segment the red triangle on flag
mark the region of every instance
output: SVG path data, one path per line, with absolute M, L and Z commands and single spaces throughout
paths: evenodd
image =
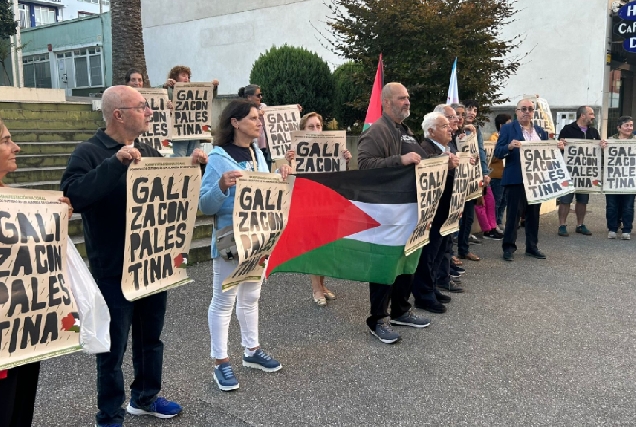
M 270 274 L 273 269 L 293 258 L 344 237 L 366 230 L 380 226 L 378 222 L 356 206 L 350 201 L 332 189 L 326 186 L 306 178 L 296 178 L 293 191 L 288 221 L 286 226 L 269 259 L 266 275 Z

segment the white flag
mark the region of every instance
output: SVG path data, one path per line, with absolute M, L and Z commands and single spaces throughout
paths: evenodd
M 457 78 L 457 72 L 456 68 L 457 62 L 457 58 L 455 58 L 451 74 L 449 87 L 447 99 L 446 103 L 449 104 L 455 103 L 459 103 L 459 98 Z

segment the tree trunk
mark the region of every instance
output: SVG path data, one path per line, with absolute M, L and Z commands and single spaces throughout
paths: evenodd
M 141 71 L 144 78 L 144 86 L 149 88 L 150 84 L 148 77 L 144 51 L 144 45 L 141 18 L 141 0 L 111 0 L 110 5 L 112 37 L 112 51 L 113 85 L 121 85 L 125 84 L 125 75 L 130 68 L 135 68 Z

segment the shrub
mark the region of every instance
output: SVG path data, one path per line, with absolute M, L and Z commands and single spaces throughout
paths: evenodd
M 333 114 L 337 121 L 340 128 L 345 128 L 351 127 L 351 131 L 355 132 L 356 129 L 361 130 L 364 123 L 369 100 L 370 87 L 366 88 L 362 85 L 358 84 L 357 76 L 365 71 L 362 65 L 349 61 L 339 66 L 333 73 L 335 82 L 335 91 L 333 107 Z M 353 126 L 357 122 L 359 126 Z

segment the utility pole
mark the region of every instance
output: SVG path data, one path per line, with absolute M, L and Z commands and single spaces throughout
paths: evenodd
M 17 31 L 15 35 L 11 37 L 11 56 L 13 80 L 13 87 L 24 87 L 23 68 L 22 57 L 20 25 L 19 26 L 20 16 L 18 5 L 18 0 L 13 0 L 14 19 L 18 22 Z

